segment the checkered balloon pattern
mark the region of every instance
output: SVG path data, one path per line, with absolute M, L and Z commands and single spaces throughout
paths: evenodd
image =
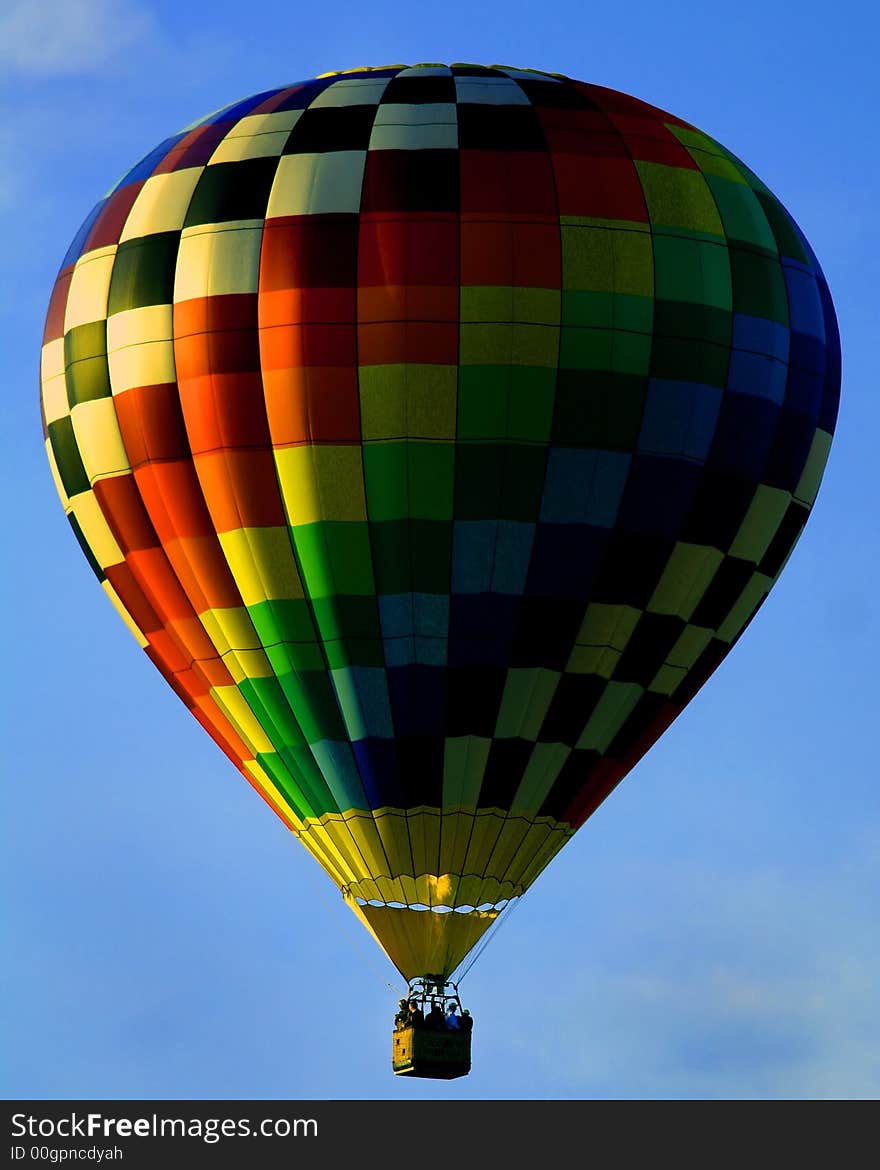
M 789 213 L 747 166 L 696 127 L 627 95 L 555 74 L 465 64 L 357 69 L 266 91 L 212 114 L 151 150 L 92 210 L 65 256 L 49 306 L 42 357 L 42 401 L 48 456 L 70 524 L 102 586 L 146 653 L 193 715 L 321 864 L 404 975 L 454 971 L 503 907 L 520 895 L 704 684 L 759 608 L 797 541 L 819 488 L 836 418 L 841 369 L 835 313 L 819 263 Z

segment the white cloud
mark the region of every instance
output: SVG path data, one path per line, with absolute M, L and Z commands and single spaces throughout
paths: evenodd
M 540 1032 L 528 1027 L 492 1037 L 496 1045 L 505 1045 L 508 1067 L 535 1068 L 534 1082 L 553 1097 L 578 1097 L 804 1099 L 880 1097 L 878 990 L 880 983 L 880 938 L 876 922 L 880 844 L 872 830 L 852 838 L 847 858 L 829 858 L 813 873 L 774 867 L 757 872 L 729 872 L 698 861 L 647 866 L 643 872 L 644 898 L 620 897 L 621 917 L 598 923 L 588 951 L 582 951 L 580 940 L 568 947 L 569 963 L 561 966 L 550 937 L 545 956 L 530 960 L 524 977 L 543 983 Z M 522 1004 L 492 1002 L 492 1013 L 516 1019 Z M 555 977 L 540 977 L 544 961 L 551 966 Z M 620 875 L 627 892 L 638 886 Z M 680 897 L 682 889 L 695 891 L 692 899 Z
M 46 75 L 90 73 L 104 66 L 145 38 L 153 27 L 152 15 L 142 5 L 126 0 L 15 0 L 0 18 L 0 64 L 20 73 Z

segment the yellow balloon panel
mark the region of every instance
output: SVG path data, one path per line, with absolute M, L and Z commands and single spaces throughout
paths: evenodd
M 497 912 L 480 912 L 439 914 L 429 910 L 421 911 L 358 904 L 348 899 L 349 904 L 406 980 L 430 973 L 447 977 L 452 974 L 497 918 Z

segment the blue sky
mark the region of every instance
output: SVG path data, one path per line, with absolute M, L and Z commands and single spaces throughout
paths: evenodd
M 328 4 L 131 0 L 10 0 L 0 16 L 0 208 L 5 226 L 0 311 L 5 392 L 2 399 L 5 524 L 3 707 L 6 783 L 3 788 L 4 994 L 8 1058 L 0 1079 L 3 1097 L 340 1098 L 877 1097 L 880 1093 L 879 799 L 874 735 L 878 718 L 878 535 L 876 346 L 878 269 L 875 47 L 880 29 L 875 8 L 857 0 L 797 5 L 750 0 L 713 11 L 695 0 L 596 8 L 575 1 Z M 741 643 L 675 725 L 552 864 L 468 976 L 462 990 L 477 1019 L 472 1076 L 446 1085 L 402 1082 L 390 1074 L 390 1024 L 400 980 L 325 878 L 186 713 L 115 616 L 69 532 L 41 449 L 37 376 L 43 315 L 55 272 L 74 232 L 95 201 L 144 152 L 182 126 L 237 97 L 334 68 L 422 60 L 500 62 L 549 69 L 630 92 L 694 122 L 743 157 L 791 209 L 822 261 L 839 314 L 845 363 L 841 413 L 827 474 L 811 521 L 782 579 Z

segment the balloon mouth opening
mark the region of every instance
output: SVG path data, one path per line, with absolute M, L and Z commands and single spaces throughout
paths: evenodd
M 406 903 L 395 901 L 386 902 L 374 899 L 364 899 L 358 896 L 353 899 L 358 906 L 383 909 L 409 910 L 423 913 L 428 912 L 441 915 L 450 914 L 468 915 L 477 914 L 499 914 L 516 899 L 516 895 L 510 898 L 504 898 L 496 902 L 485 902 L 478 905 L 467 904 L 454 906 L 446 905 L 429 905 L 422 903 Z
M 433 906 L 412 898 L 407 901 L 370 899 L 350 894 L 345 899 L 406 981 L 423 976 L 425 972 L 436 972 L 444 979 L 450 979 L 473 951 L 482 943 L 505 909 L 518 900 L 517 896 L 491 901 L 481 901 L 477 906 L 469 903 L 453 906 L 439 900 Z

